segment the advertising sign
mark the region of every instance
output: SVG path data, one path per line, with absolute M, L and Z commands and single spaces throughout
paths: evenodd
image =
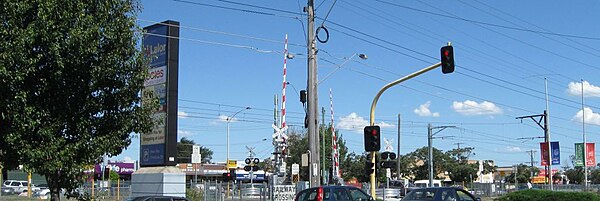
M 583 143 L 575 143 L 575 157 L 574 166 L 577 167 L 583 167 L 584 154 L 584 150 Z
M 135 165 L 132 161 L 132 163 L 118 162 L 110 162 L 110 160 L 106 166 L 106 167 L 115 172 L 122 175 L 127 175 L 132 174 L 135 170 Z M 102 173 L 100 164 L 96 164 L 94 169 L 96 174 L 100 174 Z
M 584 155 L 584 150 L 583 143 L 575 143 L 575 166 L 578 167 L 583 167 Z M 585 154 L 587 160 L 586 161 L 586 166 L 594 166 L 596 165 L 595 158 L 595 144 L 593 143 L 587 143 L 587 154 Z
M 154 125 L 150 132 L 140 134 L 140 166 L 144 167 L 151 166 L 160 166 L 175 165 L 177 137 L 177 98 L 178 76 L 179 22 L 171 21 L 167 21 L 156 24 L 144 28 L 142 45 L 144 55 L 149 63 L 147 67 L 148 76 L 144 82 L 144 88 L 142 91 L 142 105 L 151 102 L 157 101 L 159 105 L 152 116 L 154 121 Z
M 593 143 L 588 143 L 586 144 L 587 148 L 586 159 L 587 159 L 586 164 L 588 166 L 596 166 L 595 157 L 595 144 Z
M 559 142 L 551 142 L 551 149 L 552 165 L 560 165 L 560 151 Z
M 167 55 L 168 49 L 167 45 L 168 37 L 168 31 L 169 25 L 164 25 L 158 24 L 145 28 L 146 34 L 144 34 L 143 40 L 144 56 L 150 60 L 149 65 L 150 68 L 161 66 L 167 66 Z
M 552 165 L 559 165 L 560 163 L 560 152 L 559 143 L 557 142 L 551 142 L 552 160 Z M 548 156 L 549 154 L 548 143 L 544 142 L 540 142 L 541 164 L 541 166 L 548 166 Z
M 549 156 L 548 143 L 542 142 L 541 141 L 540 146 L 541 162 L 541 166 L 548 166 L 548 158 Z

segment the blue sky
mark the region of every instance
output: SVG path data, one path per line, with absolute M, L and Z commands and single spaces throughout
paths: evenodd
M 529 162 L 528 150 L 538 150 L 534 160 L 539 161 L 539 139 L 525 140 L 517 138 L 542 137 L 544 132 L 531 120 L 518 121 L 515 116 L 542 114 L 545 108 L 544 77 L 548 78 L 550 126 L 551 140 L 560 142 L 562 167 L 574 153 L 574 143 L 582 141 L 581 104 L 581 78 L 585 81 L 586 130 L 588 142 L 598 142 L 600 138 L 600 25 L 600 1 L 563 2 L 531 1 L 394 1 L 390 0 L 362 1 L 337 0 L 324 24 L 329 32 L 329 41 L 318 44 L 319 107 L 325 107 L 325 123 L 331 123 L 329 89 L 333 92 L 335 123 L 352 152 L 364 152 L 362 129 L 368 122 L 370 105 L 377 91 L 387 83 L 439 61 L 439 48 L 451 40 L 455 50 L 456 72 L 443 75 L 439 68 L 386 90 L 378 102 L 375 121 L 382 126 L 382 135 L 397 144 L 397 115 L 401 113 L 401 155 L 427 145 L 427 122 L 437 126 L 458 126 L 439 133 L 433 143 L 437 149 L 448 150 L 459 146 L 475 148 L 473 159 L 491 159 L 501 166 Z M 186 137 L 214 151 L 213 162 L 223 162 L 226 157 L 226 124 L 223 119 L 248 106 L 252 108 L 236 115 L 230 126 L 230 154 L 232 159 L 243 160 L 247 156 L 245 146 L 254 146 L 259 157 L 270 157 L 274 101 L 274 95 L 281 96 L 282 84 L 284 37 L 288 34 L 289 52 L 295 55 L 287 64 L 287 95 L 288 125 L 299 130 L 303 124 L 304 112 L 296 92 L 306 87 L 307 78 L 306 41 L 306 16 L 301 12 L 307 1 L 284 1 L 262 0 L 248 1 L 191 0 L 187 1 L 142 1 L 143 9 L 137 22 L 142 27 L 166 20 L 180 21 L 179 94 L 179 137 Z M 321 25 L 334 0 L 316 1 L 317 25 Z M 117 158 L 138 159 L 139 143 L 135 138 L 133 144 Z M 363 60 L 354 54 L 366 54 L 369 59 Z

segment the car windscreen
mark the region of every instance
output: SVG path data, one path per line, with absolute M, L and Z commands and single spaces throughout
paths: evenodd
M 435 197 L 436 192 L 437 194 L 437 189 L 415 189 L 408 193 L 404 199 L 402 200 L 433 200 Z

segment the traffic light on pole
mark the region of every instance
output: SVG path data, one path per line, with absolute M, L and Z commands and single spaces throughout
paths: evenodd
M 447 45 L 449 46 L 445 46 L 440 49 L 441 55 L 441 63 L 442 71 L 444 74 L 451 73 L 454 71 L 455 67 L 454 59 L 453 48 L 451 45 Z
M 236 169 L 230 169 L 229 176 L 229 180 L 231 181 L 235 181 L 236 179 Z
M 230 178 L 230 173 L 223 173 L 222 179 L 224 180 L 222 181 L 228 182 L 226 181 L 230 181 L 231 177 Z
M 381 147 L 380 146 L 380 127 L 378 126 L 366 126 L 364 129 L 364 141 L 365 151 L 379 151 Z
M 368 175 L 373 173 L 374 169 L 375 163 L 369 162 L 371 161 L 366 161 L 365 164 L 365 173 Z

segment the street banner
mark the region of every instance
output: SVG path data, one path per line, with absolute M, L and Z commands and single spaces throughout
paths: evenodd
M 587 158 L 586 166 L 594 166 L 596 165 L 595 158 L 595 144 L 593 143 L 587 143 L 587 149 L 586 160 Z
M 541 166 L 548 166 L 548 143 L 542 142 L 541 141 L 540 146 L 541 162 Z
M 560 163 L 560 153 L 559 142 L 551 142 L 552 160 L 552 165 L 559 165 Z M 541 164 L 541 166 L 548 166 L 548 158 L 549 152 L 548 143 L 544 142 L 540 142 Z
M 575 143 L 575 166 L 578 167 L 583 167 L 584 155 L 584 150 L 583 143 Z M 586 166 L 595 166 L 596 162 L 595 161 L 595 144 L 593 143 L 586 143 L 587 147 L 586 162 Z
M 583 167 L 584 150 L 583 143 L 575 143 L 575 157 L 574 166 L 577 167 Z
M 560 151 L 559 142 L 551 142 L 552 164 L 553 165 L 560 165 Z

